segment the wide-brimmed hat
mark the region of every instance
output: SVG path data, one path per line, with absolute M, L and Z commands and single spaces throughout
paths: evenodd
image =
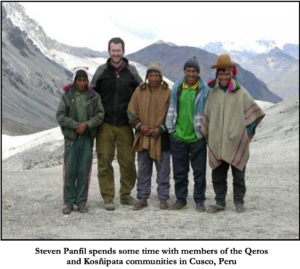
M 230 56 L 227 54 L 221 54 L 223 55 L 219 55 L 217 59 L 217 64 L 212 66 L 211 68 L 214 69 L 219 69 L 228 68 L 236 66 L 236 63 L 232 62 Z

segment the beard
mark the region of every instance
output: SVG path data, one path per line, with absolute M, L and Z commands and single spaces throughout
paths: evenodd
M 123 60 L 121 56 L 120 58 L 114 58 L 116 59 L 112 58 L 111 57 L 111 62 L 115 65 L 119 65 L 122 61 Z

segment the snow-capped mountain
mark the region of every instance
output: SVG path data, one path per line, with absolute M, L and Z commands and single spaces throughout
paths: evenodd
M 7 13 L 7 17 L 11 19 L 12 23 L 17 26 L 22 30 L 26 32 L 28 36 L 34 43 L 47 57 L 64 66 L 65 64 L 64 59 L 59 57 L 59 52 L 66 53 L 78 57 L 83 58 L 87 57 L 91 58 L 102 57 L 107 57 L 107 53 L 103 52 L 94 51 L 87 48 L 83 48 L 68 46 L 50 38 L 46 34 L 41 26 L 34 20 L 28 17 L 23 6 L 16 2 L 4 2 L 3 5 L 5 8 Z
M 170 46 L 177 46 L 177 45 L 171 42 L 164 42 L 163 40 L 159 40 L 154 44 L 166 44 Z
M 254 73 L 259 78 L 266 83 L 270 90 L 282 98 L 286 98 L 299 93 L 299 45 L 293 44 L 286 44 L 283 46 L 283 50 L 278 47 L 275 41 L 260 40 L 255 42 L 256 46 L 252 46 L 251 49 L 241 46 L 238 47 L 234 44 L 230 42 L 221 43 L 221 42 L 210 43 L 205 46 L 204 49 L 218 55 L 225 53 L 230 55 L 233 61 L 239 64 L 244 68 Z
M 287 54 L 293 57 L 298 60 L 299 60 L 299 45 L 295 44 L 285 44 L 283 47 L 283 51 Z
M 32 133 L 50 128 L 58 125 L 55 118 L 55 114 L 63 86 L 72 81 L 72 72 L 75 67 L 87 65 L 90 81 L 98 66 L 105 63 L 108 59 L 101 57 L 93 57 L 99 54 L 94 54 L 88 49 L 82 54 L 83 50 L 76 48 L 74 49 L 54 41 L 45 34 L 41 26 L 27 16 L 22 6 L 17 3 L 7 2 L 2 5 L 2 91 L 2 110 L 3 132 L 6 134 L 16 135 Z M 146 67 L 137 63 L 131 62 L 137 69 L 144 80 L 146 72 Z M 166 79 L 171 88 L 173 84 L 170 80 Z M 14 25 L 12 20 L 18 24 L 22 29 Z M 6 11 L 7 6 L 10 16 L 9 18 Z
M 265 40 L 257 40 L 252 42 L 240 40 L 240 41 L 235 43 L 230 41 L 220 42 L 212 42 L 208 43 L 203 46 L 199 47 L 210 52 L 218 55 L 224 53 L 233 52 L 231 51 L 239 52 L 243 52 L 253 54 L 267 53 L 276 47 L 283 48 L 283 44 L 278 44 L 273 40 L 269 41 Z
M 3 5 L 7 11 L 7 15 L 12 21 L 12 22 L 22 30 L 27 33 L 28 36 L 42 52 L 46 56 L 55 62 L 72 72 L 75 67 L 82 66 L 90 67 L 88 70 L 90 81 L 98 66 L 105 63 L 108 55 L 107 52 L 100 52 L 91 50 L 87 48 L 80 48 L 67 46 L 52 39 L 46 35 L 42 27 L 34 20 L 28 17 L 23 6 L 15 2 L 5 2 Z M 146 73 L 146 67 L 140 64 L 133 62 L 129 62 L 135 66 L 143 79 Z M 173 86 L 173 82 L 166 78 L 166 81 Z M 167 44 L 175 46 L 172 42 Z
M 248 55 L 248 57 L 235 52 L 231 54 L 233 60 L 241 64 L 245 68 L 253 73 L 267 84 L 270 90 L 279 96 L 284 99 L 294 95 L 299 94 L 299 60 L 297 60 L 293 57 L 285 53 L 280 49 L 276 47 L 269 52 L 255 55 Z
M 58 125 L 55 117 L 55 113 L 61 93 L 61 88 L 65 82 L 71 79 L 72 75 L 69 71 L 46 57 L 44 55 L 28 36 L 25 32 L 21 31 L 18 27 L 14 26 L 10 19 L 6 15 L 6 10 L 2 6 L 2 132 L 8 134 L 26 134 L 51 128 Z
M 295 59 L 299 59 L 299 44 L 277 44 L 274 40 L 270 41 L 264 40 L 256 40 L 258 41 L 244 43 L 243 41 L 237 43 L 226 41 L 228 42 L 211 42 L 199 47 L 200 48 L 212 53 L 219 55 L 225 53 L 236 54 L 240 57 L 245 57 L 245 59 L 250 58 L 263 53 L 265 54 L 276 48 L 283 50 L 283 52 L 295 58 Z
M 201 76 L 204 81 L 209 81 L 215 77 L 215 71 L 210 68 L 217 61 L 217 56 L 204 50 L 195 47 L 181 46 L 171 46 L 165 43 L 155 43 L 139 51 L 129 55 L 127 55 L 127 58 L 132 61 L 138 62 L 146 66 L 151 62 L 157 61 L 161 63 L 163 75 L 169 78 L 173 81 L 175 81 L 183 76 L 183 64 L 190 58 L 196 56 L 199 61 L 201 72 Z M 270 91 L 265 84 L 252 73 L 239 66 L 239 72 L 238 77 L 245 88 L 248 89 L 253 98 L 257 100 L 267 101 L 275 103 L 280 102 L 282 99 Z
M 64 66 L 69 70 L 73 70 L 74 67 L 79 66 L 85 66 L 89 67 L 88 71 L 90 82 L 97 68 L 101 65 L 106 63 L 107 59 L 105 58 L 91 58 L 87 57 L 83 58 L 68 54 L 69 53 L 60 52 L 56 52 L 57 57 L 64 60 L 65 64 Z M 147 68 L 143 65 L 133 61 L 130 61 L 130 64 L 134 65 L 137 69 L 138 72 L 142 79 L 144 79 L 146 75 Z M 164 76 L 164 80 L 168 83 L 171 88 L 173 84 L 173 82 L 172 81 L 165 77 Z

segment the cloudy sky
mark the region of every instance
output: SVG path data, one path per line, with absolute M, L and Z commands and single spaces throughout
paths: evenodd
M 41 25 L 48 36 L 62 43 L 73 46 L 82 46 L 101 51 L 107 50 L 107 43 L 110 38 L 120 35 L 125 41 L 127 54 L 143 48 L 159 40 L 167 42 L 172 42 L 178 45 L 201 46 L 209 42 L 222 41 L 220 42 L 230 41 L 240 45 L 251 47 L 255 40 L 274 40 L 280 45 L 287 43 L 293 43 L 298 44 L 299 36 L 299 3 L 293 3 L 189 3 L 178 3 L 174 2 L 166 3 L 76 3 L 40 3 L 33 2 L 29 3 L 20 3 L 25 7 L 27 15 L 34 19 Z

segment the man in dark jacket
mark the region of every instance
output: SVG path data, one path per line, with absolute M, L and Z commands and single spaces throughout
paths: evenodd
M 78 211 L 82 213 L 86 213 L 87 209 L 86 205 L 88 194 L 90 175 L 92 164 L 92 151 L 94 138 L 98 132 L 98 128 L 102 122 L 104 117 L 104 112 L 100 97 L 88 84 L 88 74 L 84 68 L 79 68 L 75 71 L 73 81 L 75 82 L 64 87 L 64 93 L 59 104 L 56 116 L 61 128 L 65 141 L 64 164 L 64 202 L 65 206 L 63 210 L 63 214 L 69 214 L 72 212 L 74 203 L 78 206 Z
M 133 93 L 136 88 L 142 81 L 135 67 L 129 64 L 128 60 L 123 57 L 124 53 L 124 41 L 119 38 L 112 38 L 108 44 L 108 49 L 110 57 L 106 64 L 99 66 L 95 73 L 91 83 L 96 92 L 100 94 L 105 112 L 104 122 L 100 129 L 96 139 L 96 147 L 98 159 L 98 176 L 100 191 L 105 203 L 105 210 L 115 210 L 114 198 L 115 194 L 114 175 L 112 164 L 115 153 L 115 146 L 117 149 L 117 157 L 120 168 L 121 181 L 120 196 L 121 204 L 130 205 L 134 204 L 134 199 L 130 195 L 136 181 L 135 156 L 132 147 L 134 138 L 132 129 L 129 125 L 127 115 L 127 107 Z

